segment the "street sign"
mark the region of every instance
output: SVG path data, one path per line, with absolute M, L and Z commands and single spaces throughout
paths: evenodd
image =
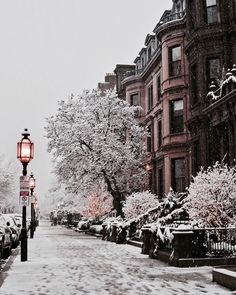
M 28 190 L 30 189 L 29 184 L 29 176 L 20 176 L 20 190 Z
M 20 191 L 20 195 L 19 202 L 21 206 L 28 206 L 29 204 L 29 191 Z
M 19 202 L 21 206 L 28 206 L 29 204 L 29 176 L 20 176 L 20 195 Z

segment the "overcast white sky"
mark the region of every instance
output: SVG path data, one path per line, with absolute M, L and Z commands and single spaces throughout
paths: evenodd
M 98 82 L 102 82 L 106 73 L 113 72 L 116 64 L 131 64 L 143 46 L 146 35 L 151 33 L 165 9 L 171 9 L 171 0 L 160 1 L 154 0 L 50 0 L 0 0 L 0 94 L 1 104 L 0 108 L 1 134 L 0 155 L 4 154 L 8 159 L 12 159 L 21 166 L 16 159 L 16 144 L 21 138 L 21 134 L 24 128 L 28 128 L 31 134 L 31 138 L 35 145 L 35 159 L 28 165 L 28 172 L 33 171 L 37 180 L 37 192 L 39 197 L 44 195 L 48 188 L 51 168 L 50 157 L 46 151 L 47 141 L 44 136 L 45 117 L 55 114 L 57 107 L 57 101 L 63 99 L 72 93 L 78 94 L 84 89 L 96 88 Z

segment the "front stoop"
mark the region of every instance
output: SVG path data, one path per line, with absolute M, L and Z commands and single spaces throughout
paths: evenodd
M 221 285 L 228 288 L 233 291 L 235 291 L 236 289 L 236 266 L 231 266 L 233 267 L 228 266 L 224 268 L 221 268 L 213 269 L 213 274 L 212 272 L 213 277 L 213 281 L 216 282 Z

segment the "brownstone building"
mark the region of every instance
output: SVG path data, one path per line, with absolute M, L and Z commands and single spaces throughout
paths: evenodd
M 116 75 L 115 75 L 112 73 L 107 73 L 105 77 L 105 81 L 103 82 L 99 82 L 97 88 L 103 92 L 107 91 L 105 90 L 110 90 L 115 88 L 116 82 Z
M 233 102 L 235 99 L 235 94 L 225 95 L 226 86 L 218 90 L 217 100 L 210 100 L 208 94 L 212 82 L 217 89 L 221 84 L 225 77 L 225 71 L 233 65 L 236 61 L 236 0 L 190 0 L 186 2 L 186 23 L 187 45 L 185 48 L 185 52 L 189 61 L 190 84 L 190 106 L 191 118 L 187 124 L 191 135 L 191 139 L 189 143 L 189 150 L 191 154 L 191 170 L 193 175 L 198 171 L 200 166 L 207 166 L 211 165 L 216 161 L 224 161 L 230 163 L 236 158 L 235 149 L 235 112 Z
M 232 164 L 235 157 L 235 91 L 233 86 L 234 69 L 231 78 L 231 91 L 225 86 L 213 93 L 222 83 L 225 73 L 224 69 L 230 68 L 236 60 L 236 0 L 221 1 L 217 0 L 173 0 L 172 10 L 166 10 L 154 29 L 152 34 L 148 34 L 145 39 L 144 46 L 135 59 L 133 65 L 117 65 L 115 71 L 117 92 L 120 97 L 127 100 L 131 105 L 140 105 L 144 111 L 137 113 L 137 120 L 148 128 L 149 135 L 146 139 L 147 151 L 147 167 L 149 171 L 150 179 L 149 185 L 151 190 L 161 198 L 171 187 L 176 191 L 184 191 L 190 180 L 192 174 L 196 173 L 201 166 L 207 166 L 218 160 L 225 160 Z M 211 96 L 218 99 L 210 99 L 209 88 L 213 81 Z

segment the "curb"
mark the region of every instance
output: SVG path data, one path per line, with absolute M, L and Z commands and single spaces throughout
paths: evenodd
M 20 248 L 19 247 L 15 249 L 14 248 L 14 252 L 13 250 L 12 253 L 8 258 L 1 271 L 0 272 L 0 289 L 3 284 L 5 279 L 6 279 L 7 275 L 7 273 L 6 273 L 10 268 L 16 257 L 19 253 L 20 252 Z

